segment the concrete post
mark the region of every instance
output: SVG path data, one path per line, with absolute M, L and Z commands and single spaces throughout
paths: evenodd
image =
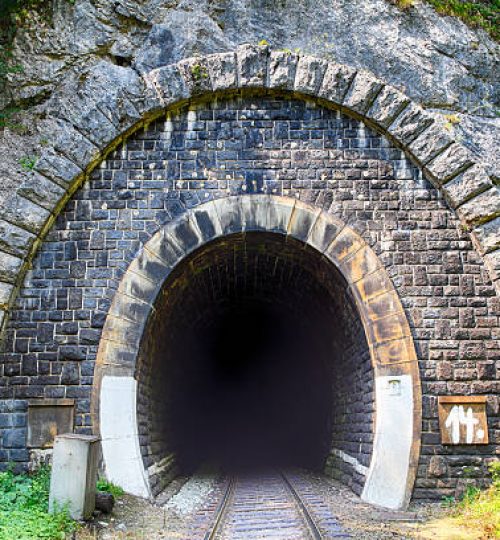
M 97 474 L 98 450 L 99 437 L 75 434 L 64 434 L 56 437 L 54 444 L 52 469 L 49 500 L 49 511 L 51 512 L 66 505 L 72 518 L 80 520 L 90 518 L 95 507 L 95 497 Z

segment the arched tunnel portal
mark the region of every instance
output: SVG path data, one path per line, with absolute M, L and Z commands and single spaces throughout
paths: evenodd
M 135 494 L 158 494 L 179 471 L 187 473 L 209 463 L 230 472 L 259 468 L 297 466 L 326 471 L 372 502 L 394 507 L 403 506 L 410 496 L 419 450 L 420 402 L 418 370 L 409 327 L 400 302 L 390 280 L 374 252 L 350 227 L 323 211 L 293 199 L 248 195 L 202 204 L 155 234 L 126 270 L 110 309 L 99 346 L 93 401 L 94 424 L 102 437 L 106 474 Z

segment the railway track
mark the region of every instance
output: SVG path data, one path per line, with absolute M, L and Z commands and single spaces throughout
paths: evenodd
M 289 475 L 278 471 L 263 475 L 248 477 L 235 477 L 228 480 L 210 525 L 204 536 L 204 540 L 259 540 L 263 539 L 286 540 L 324 540 L 350 537 L 341 528 L 327 506 L 298 475 Z

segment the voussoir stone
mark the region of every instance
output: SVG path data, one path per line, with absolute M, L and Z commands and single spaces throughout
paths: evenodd
M 473 157 L 467 149 L 458 143 L 454 143 L 426 165 L 425 171 L 439 183 L 441 184 L 446 182 L 473 164 Z
M 65 195 L 67 191 L 63 187 L 35 171 L 33 171 L 28 174 L 26 179 L 18 190 L 18 194 L 52 212 Z
M 79 89 L 79 93 L 85 100 L 87 96 L 94 99 L 100 111 L 122 132 L 141 119 L 141 114 L 136 106 L 143 100 L 145 86 L 143 81 L 133 69 L 112 64 L 106 61 L 102 61 L 91 68 Z
M 482 167 L 478 165 L 474 165 L 457 176 L 442 186 L 442 190 L 451 207 L 456 208 L 476 195 L 492 187 L 491 180 Z
M 177 65 L 169 65 L 154 70 L 145 76 L 148 82 L 154 86 L 157 90 L 164 106 L 167 106 L 181 100 L 185 99 L 190 96 L 181 73 Z
M 90 164 L 94 163 L 99 159 L 100 153 L 99 148 L 73 127 L 70 123 L 58 118 L 51 118 L 46 122 L 45 131 L 50 132 L 52 136 L 54 150 L 63 155 L 69 159 L 82 169 L 88 168 Z
M 434 158 L 446 148 L 452 144 L 453 140 L 443 127 L 435 123 L 428 129 L 414 140 L 409 146 L 410 150 L 420 163 L 424 165 Z
M 480 247 L 480 252 L 485 253 L 500 248 L 500 217 L 495 218 L 475 228 L 472 233 Z
M 490 253 L 485 254 L 483 258 L 487 267 L 492 280 L 494 280 L 498 293 L 500 288 L 500 248 Z
M 434 121 L 433 117 L 427 113 L 420 107 L 412 103 L 402 111 L 402 112 L 388 128 L 389 133 L 398 141 L 406 145 L 410 143 L 431 126 Z
M 276 88 L 293 90 L 298 60 L 298 55 L 290 52 L 282 51 L 273 51 L 270 56 L 269 63 L 269 86 L 272 88 Z
M 211 80 L 209 70 L 204 57 L 195 57 L 183 60 L 178 63 L 179 70 L 184 80 L 184 83 L 190 95 L 194 96 L 206 93 L 212 90 Z
M 70 187 L 75 179 L 83 173 L 82 169 L 66 157 L 54 152 L 53 150 L 48 150 L 43 152 L 41 157 L 36 163 L 34 170 L 40 173 L 66 189 Z
M 4 309 L 8 307 L 12 292 L 13 292 L 14 288 L 15 287 L 11 284 L 0 281 L 0 308 Z
M 22 257 L 27 255 L 36 237 L 34 234 L 23 228 L 17 226 L 4 220 L 0 219 L 0 249 L 11 254 Z
M 121 130 L 100 110 L 101 100 L 106 98 L 102 94 L 102 89 L 99 93 L 91 92 L 87 85 L 73 78 L 69 78 L 52 97 L 47 105 L 48 111 L 52 116 L 69 121 L 72 125 L 100 149 L 104 149 L 108 144 L 120 135 Z
M 237 87 L 237 80 L 236 57 L 235 52 L 230 52 L 228 53 L 221 53 L 210 55 L 206 57 L 206 63 L 211 81 L 213 90 L 217 91 L 235 88 Z
M 9 283 L 15 283 L 23 264 L 23 258 L 18 257 L 0 250 L 0 280 Z
M 323 98 L 338 104 L 342 104 L 352 82 L 356 74 L 355 70 L 347 66 L 333 62 L 328 62 L 327 66 L 318 95 Z
M 297 92 L 301 92 L 307 94 L 317 94 L 321 86 L 328 63 L 327 61 L 311 56 L 300 56 L 297 66 L 294 87 Z
M 382 88 L 369 110 L 367 116 L 378 124 L 384 127 L 388 127 L 396 118 L 408 105 L 410 102 L 410 98 L 392 86 L 387 85 Z
M 267 71 L 267 66 L 269 53 L 269 49 L 267 45 L 253 45 L 248 44 L 238 47 L 236 52 L 239 86 L 244 87 L 260 87 L 266 85 Z
M 360 70 L 357 73 L 344 99 L 343 105 L 361 114 L 365 114 L 373 102 L 383 86 L 382 82 L 366 71 Z
M 38 235 L 51 213 L 48 210 L 17 194 L 9 198 L 0 215 L 9 222 L 26 229 Z
M 498 186 L 494 186 L 488 190 L 482 193 L 462 205 L 457 209 L 457 213 L 467 224 L 472 225 L 483 223 L 492 219 L 500 215 L 500 189 Z

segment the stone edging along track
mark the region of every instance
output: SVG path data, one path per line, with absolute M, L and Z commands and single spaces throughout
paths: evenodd
M 76 83 L 60 97 L 57 108 L 50 111 L 54 126 L 54 137 L 22 184 L 8 199 L 0 212 L 0 323 L 4 329 L 18 290 L 40 244 L 64 205 L 85 180 L 91 170 L 132 133 L 169 109 L 175 109 L 190 102 L 243 91 L 256 93 L 273 92 L 316 100 L 324 106 L 337 109 L 361 120 L 394 141 L 440 190 L 465 227 L 470 230 L 473 243 L 483 259 L 498 292 L 500 292 L 500 190 L 470 152 L 452 137 L 435 116 L 427 112 L 401 92 L 365 71 L 306 55 L 270 50 L 267 46 L 243 45 L 234 51 L 184 59 L 177 63 L 155 69 L 142 77 L 134 69 L 104 63 L 98 64 L 87 78 Z

